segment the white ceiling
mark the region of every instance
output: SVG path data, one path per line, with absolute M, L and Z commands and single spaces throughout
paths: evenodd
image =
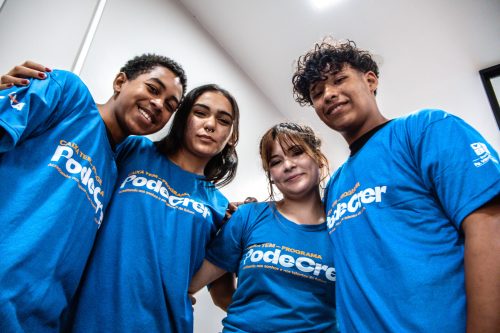
M 295 60 L 326 34 L 343 39 L 352 39 L 361 47 L 374 52 L 381 65 L 381 82 L 378 99 L 382 112 L 390 117 L 401 115 L 422 107 L 455 107 L 450 100 L 455 100 L 459 107 L 465 107 L 467 101 L 456 100 L 464 97 L 464 88 L 454 83 L 466 80 L 476 80 L 477 70 L 500 62 L 500 0 L 425 0 L 417 1 L 399 0 L 334 0 L 330 7 L 320 10 L 314 7 L 311 0 L 179 0 L 202 26 L 220 45 L 279 110 L 291 120 L 309 123 L 322 134 L 336 167 L 347 153 L 344 142 L 339 135 L 334 135 L 312 115 L 312 109 L 300 107 L 292 98 L 291 78 Z M 493 141 L 494 146 L 500 142 L 498 134 Z M 491 127 L 493 135 L 499 129 Z M 467 71 L 456 70 L 467 67 Z M 477 91 L 482 89 L 479 82 Z

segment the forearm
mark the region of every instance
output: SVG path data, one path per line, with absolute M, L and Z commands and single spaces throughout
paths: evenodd
M 467 332 L 472 333 L 480 332 L 485 333 L 492 333 L 497 332 L 500 325 L 500 204 L 498 198 L 497 200 L 475 212 L 464 221 L 465 243 L 465 252 L 464 256 L 465 268 L 465 275 L 467 302 Z
M 204 260 L 202 266 L 192 279 L 190 285 L 188 292 L 191 294 L 195 293 L 205 286 L 218 278 L 223 275 L 226 271 L 218 267 L 206 260 Z
M 227 273 L 222 276 L 213 282 L 210 287 L 210 294 L 215 305 L 227 312 L 227 309 L 232 300 L 232 296 L 235 290 L 235 278 L 233 273 Z

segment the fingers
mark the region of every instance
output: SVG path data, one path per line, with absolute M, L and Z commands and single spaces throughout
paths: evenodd
M 4 89 L 9 88 L 13 85 L 20 86 L 24 86 L 30 83 L 27 79 L 28 78 L 44 79 L 48 76 L 44 73 L 52 70 L 47 67 L 32 61 L 26 61 L 21 65 L 16 66 L 4 75 L 0 76 L 0 89 Z
M 24 78 L 21 78 L 9 75 L 2 75 L 0 78 L 0 89 L 6 89 L 12 87 L 13 85 L 20 86 L 25 86 L 25 85 L 29 84 L 29 80 Z
M 258 200 L 254 197 L 247 197 L 244 201 L 245 205 L 247 203 L 258 202 Z
M 196 299 L 192 294 L 188 294 L 190 300 L 193 306 L 194 305 L 196 304 Z

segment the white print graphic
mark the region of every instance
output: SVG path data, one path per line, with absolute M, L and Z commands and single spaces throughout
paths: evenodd
M 498 164 L 498 160 L 493 157 L 484 143 L 478 142 L 470 145 L 473 150 L 478 157 L 479 158 L 477 158 L 473 160 L 474 166 L 479 167 L 480 167 L 486 163 L 491 160 L 493 162 Z
M 260 246 L 255 246 L 251 248 L 245 253 L 243 261 L 243 269 L 260 268 L 277 270 L 283 272 L 311 279 L 334 281 L 336 280 L 335 268 L 322 263 L 320 255 L 307 253 L 310 256 L 297 256 L 297 252 L 306 254 L 302 251 L 289 248 L 285 246 L 279 246 L 271 243 L 267 243 Z M 276 249 L 267 249 L 271 247 Z
M 103 205 L 101 201 L 104 195 L 104 191 L 101 188 L 102 184 L 102 180 L 97 174 L 97 170 L 92 164 L 92 158 L 80 151 L 78 145 L 74 143 L 61 140 L 53 156 L 49 165 L 55 168 L 64 176 L 70 178 L 79 183 L 79 188 L 86 193 L 87 197 L 95 210 L 96 216 L 96 222 L 99 226 L 103 219 Z
M 202 203 L 196 201 L 188 197 L 177 196 L 173 194 L 176 190 L 171 189 L 166 181 L 153 174 L 140 170 L 132 173 L 137 173 L 128 176 L 121 184 L 120 189 L 125 189 L 119 193 L 128 192 L 138 192 L 137 189 L 142 189 L 145 193 L 149 194 L 158 199 L 164 202 L 170 207 L 191 211 L 190 209 L 195 210 L 193 211 L 200 214 L 205 218 L 212 215 L 211 214 L 210 210 Z M 136 175 L 141 173 L 141 176 Z M 153 194 L 155 193 L 159 195 L 159 196 Z
M 26 103 L 17 101 L 17 96 L 15 92 L 11 92 L 13 93 L 8 94 L 9 100 L 10 98 L 10 103 L 11 107 L 19 111 L 22 111 L 23 107 L 24 109 L 25 104 Z M 2 96 L 2 99 L 6 97 Z
M 387 186 L 377 186 L 360 190 L 358 190 L 360 184 L 358 182 L 353 189 L 343 193 L 339 198 L 333 202 L 330 209 L 327 214 L 327 225 L 328 229 L 332 229 L 333 232 L 344 220 L 356 217 L 363 213 L 366 209 L 365 206 L 372 203 L 379 203 L 383 201 L 383 196 L 387 191 Z

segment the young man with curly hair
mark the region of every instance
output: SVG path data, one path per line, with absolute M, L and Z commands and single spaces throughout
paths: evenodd
M 440 110 L 424 110 L 391 120 L 384 117 L 377 106 L 378 68 L 370 53 L 357 48 L 354 42 L 324 41 L 299 59 L 293 82 L 296 101 L 302 105 L 311 105 L 325 124 L 342 135 L 349 145 L 351 153 L 348 159 L 335 173 L 328 184 L 324 199 L 329 233 L 334 246 L 334 260 L 337 272 L 337 312 L 341 332 L 495 332 L 500 326 L 500 199 L 500 168 L 498 155 L 480 134 L 459 118 Z
M 59 331 L 62 317 L 75 293 L 117 178 L 114 147 L 131 134 L 142 135 L 154 133 L 163 127 L 176 109 L 185 91 L 186 79 L 182 67 L 169 58 L 146 53 L 129 61 L 118 73 L 113 83 L 114 94 L 105 104 L 97 105 L 82 80 L 70 72 L 57 70 L 48 73 L 45 80 L 25 80 L 24 86 L 10 88 L 0 92 L 0 176 L 2 183 L 0 190 L 0 299 L 0 332 L 36 332 Z

